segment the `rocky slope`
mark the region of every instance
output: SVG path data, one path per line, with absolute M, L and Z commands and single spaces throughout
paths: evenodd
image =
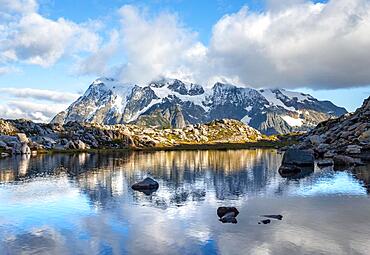
M 344 115 L 336 119 L 332 119 L 321 123 L 315 128 L 304 136 L 301 143 L 297 148 L 313 149 L 317 158 L 331 158 L 337 155 L 343 155 L 352 157 L 350 158 L 341 158 L 343 159 L 351 161 L 351 158 L 358 158 L 364 161 L 370 160 L 370 97 L 365 100 L 362 106 L 353 113 Z
M 143 126 L 118 124 L 114 125 L 107 125 L 92 123 L 81 124 L 77 122 L 69 122 L 65 125 L 55 124 L 42 124 L 24 120 L 0 120 L 0 150 L 11 152 L 15 154 L 30 153 L 30 151 L 51 150 L 69 150 L 74 149 L 78 150 L 95 149 L 166 147 L 173 147 L 178 145 L 199 144 L 235 143 L 256 142 L 263 139 L 261 133 L 239 121 L 225 119 L 215 121 L 205 124 L 188 125 L 181 129 L 157 129 Z
M 208 89 L 196 84 L 187 83 L 174 79 L 164 79 L 150 83 L 145 86 L 140 86 L 132 84 L 122 84 L 112 78 L 100 78 L 93 82 L 83 96 L 73 103 L 64 111 L 55 116 L 51 123 L 65 124 L 71 121 L 104 124 L 125 124 L 130 123 L 149 126 L 182 128 L 189 124 L 205 123 L 217 119 L 236 119 L 257 129 L 265 134 L 288 133 L 292 131 L 306 130 L 315 126 L 320 122 L 334 116 L 337 117 L 347 112 L 344 108 L 338 107 L 328 101 L 320 101 L 306 94 L 277 89 L 258 90 L 250 88 L 243 88 L 217 82 L 212 88 Z

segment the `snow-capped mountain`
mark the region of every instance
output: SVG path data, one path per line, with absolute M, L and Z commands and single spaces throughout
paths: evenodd
M 234 86 L 229 84 L 217 83 L 211 88 L 207 89 L 198 84 L 186 83 L 176 79 L 164 79 L 150 83 L 144 87 L 133 84 L 123 84 L 111 78 L 101 78 L 94 81 L 83 95 L 63 112 L 59 113 L 52 121 L 52 123 L 66 123 L 70 121 L 102 123 L 106 124 L 129 123 L 167 127 L 171 126 L 180 128 L 188 124 L 195 124 L 223 118 L 236 119 L 248 124 L 266 134 L 285 133 L 300 130 L 306 130 L 333 116 L 339 116 L 347 112 L 344 108 L 338 107 L 328 101 L 320 101 L 307 94 L 289 91 L 282 89 L 265 89 L 259 90 Z

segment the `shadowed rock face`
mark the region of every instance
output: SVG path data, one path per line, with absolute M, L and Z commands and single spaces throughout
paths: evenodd
M 203 123 L 218 119 L 236 119 L 248 124 L 266 134 L 286 133 L 298 130 L 306 130 L 313 127 L 320 122 L 326 120 L 330 117 L 345 114 L 346 110 L 326 101 L 319 101 L 310 95 L 278 89 L 257 90 L 250 88 L 238 87 L 217 82 L 211 89 L 205 89 L 201 85 L 183 82 L 176 79 L 168 79 L 152 82 L 144 86 L 140 86 L 133 84 L 123 84 L 111 78 L 101 78 L 94 81 L 83 95 L 64 111 L 55 116 L 51 123 L 58 123 L 62 124 L 71 121 L 105 124 L 117 124 L 136 123 L 142 125 L 153 125 L 163 127 L 182 127 L 186 125 Z

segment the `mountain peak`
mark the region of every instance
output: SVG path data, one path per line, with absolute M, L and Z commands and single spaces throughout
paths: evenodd
M 182 81 L 178 79 L 163 78 L 152 82 L 144 86 L 122 83 L 112 78 L 102 77 L 94 81 L 84 95 L 71 105 L 63 114 L 59 114 L 53 121 L 64 123 L 71 121 L 89 122 L 106 124 L 127 123 L 137 123 L 158 126 L 170 126 L 177 127 L 186 124 L 196 124 L 224 118 L 241 120 L 264 133 L 276 133 L 289 132 L 295 130 L 306 130 L 331 117 L 346 113 L 345 109 L 336 106 L 330 102 L 318 100 L 309 95 L 297 92 L 288 91 L 283 89 L 267 89 L 257 90 L 252 88 L 238 87 L 234 85 L 218 82 L 210 89 L 205 90 L 201 85 Z

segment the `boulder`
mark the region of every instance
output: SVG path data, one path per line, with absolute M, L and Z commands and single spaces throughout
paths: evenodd
M 160 187 L 159 186 L 158 182 L 149 177 L 148 177 L 141 181 L 132 185 L 132 189 L 135 190 L 141 191 L 142 190 L 156 190 Z
M 293 149 L 289 149 L 284 153 L 282 164 L 285 165 L 304 166 L 314 166 L 314 154 L 312 150 L 305 150 Z
M 351 154 L 360 154 L 361 152 L 362 147 L 357 145 L 348 145 L 346 148 L 346 153 Z
M 219 207 L 217 210 L 217 214 L 219 218 L 221 218 L 228 213 L 232 212 L 233 213 L 235 214 L 235 218 L 239 213 L 240 212 L 236 209 L 238 208 L 232 207 Z
M 355 159 L 351 157 L 343 155 L 337 155 L 333 157 L 334 166 L 349 166 L 362 165 L 361 161 L 359 159 Z
M 22 133 L 17 133 L 18 140 L 22 143 L 29 143 L 29 139 L 27 138 L 26 134 Z
M 217 210 L 217 214 L 220 219 L 219 220 L 223 223 L 231 223 L 236 224 L 237 222 L 236 218 L 239 213 L 239 211 L 234 207 L 219 207 Z
M 323 159 L 325 160 L 321 160 L 317 162 L 317 164 L 319 167 L 323 167 L 332 166 L 334 164 L 333 160 L 329 159 Z
M 313 135 L 309 137 L 309 140 L 312 145 L 317 146 L 321 144 L 322 142 L 323 144 L 323 139 L 318 135 Z

